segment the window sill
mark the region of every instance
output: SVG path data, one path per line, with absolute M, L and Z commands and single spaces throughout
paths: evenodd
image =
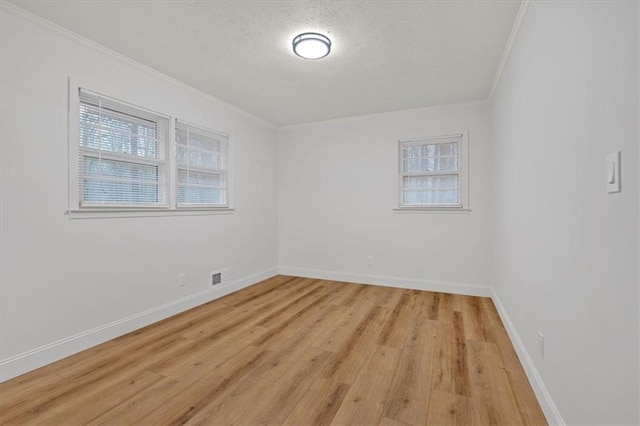
M 401 208 L 393 208 L 394 213 L 399 214 L 436 214 L 440 213 L 449 214 L 469 214 L 472 210 L 468 208 L 454 207 L 403 207 Z
M 90 219 L 113 218 L 151 217 L 176 216 L 189 216 L 212 215 L 229 215 L 234 213 L 236 209 L 229 208 L 173 209 L 121 209 L 97 208 L 95 209 L 71 210 L 67 210 L 65 214 L 71 219 Z

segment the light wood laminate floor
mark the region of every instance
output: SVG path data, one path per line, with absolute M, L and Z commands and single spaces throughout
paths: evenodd
M 254 424 L 419 425 L 477 424 L 526 425 L 547 424 L 492 301 L 484 298 L 282 276 L 276 277 L 108 342 L 6 382 L 0 385 L 0 424 L 34 424 L 57 425 Z

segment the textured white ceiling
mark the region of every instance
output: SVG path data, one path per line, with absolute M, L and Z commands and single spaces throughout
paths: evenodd
M 12 0 L 14 4 L 133 59 L 278 125 L 284 125 L 487 98 L 521 1 L 211 1 L 97 1 L 93 0 L 27 1 Z M 292 54 L 291 43 L 294 36 L 304 31 L 316 31 L 328 35 L 333 41 L 332 53 L 319 61 L 304 60 Z

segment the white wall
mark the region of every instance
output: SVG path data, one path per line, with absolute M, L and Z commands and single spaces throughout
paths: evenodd
M 2 218 L 1 359 L 6 359 L 207 289 L 210 271 L 230 266 L 235 279 L 246 282 L 277 270 L 276 130 L 222 103 L 191 91 L 23 17 L 11 8 L 3 8 L 1 25 L 2 75 L 1 80 Z M 67 207 L 67 76 L 81 80 L 109 95 L 230 134 L 234 152 L 235 192 L 236 211 L 233 215 L 100 219 L 69 219 L 65 214 Z M 176 275 L 181 272 L 187 272 L 188 285 L 178 289 Z M 5 365 L 2 378 L 11 373 Z M 53 361 L 52 356 L 46 355 L 41 360 Z
M 326 276 L 365 282 L 409 284 L 397 278 L 421 281 L 425 288 L 434 287 L 434 281 L 455 284 L 485 285 L 489 283 L 488 217 L 491 206 L 489 198 L 489 144 L 490 122 L 488 105 L 483 103 L 430 108 L 281 128 L 278 132 L 278 151 L 279 261 L 284 270 L 294 273 Z M 398 169 L 397 162 L 398 139 L 444 134 L 469 129 L 470 164 L 470 197 L 472 212 L 468 214 L 397 214 L 392 209 L 397 206 Z M 368 266 L 365 261 L 368 255 L 374 256 L 374 266 Z
M 638 424 L 638 25 L 637 2 L 532 2 L 494 98 L 494 154 L 492 158 L 495 220 L 494 283 L 502 301 L 565 421 L 570 424 Z M 622 149 L 622 194 L 606 194 L 604 176 L 605 154 Z M 545 334 L 545 359 L 539 357 L 536 334 L 539 329 Z

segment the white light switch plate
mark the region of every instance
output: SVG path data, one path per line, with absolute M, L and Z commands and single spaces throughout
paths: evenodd
M 621 175 L 620 171 L 621 155 L 621 151 L 618 151 L 607 154 L 606 159 L 606 191 L 609 193 L 614 193 L 621 192 Z

